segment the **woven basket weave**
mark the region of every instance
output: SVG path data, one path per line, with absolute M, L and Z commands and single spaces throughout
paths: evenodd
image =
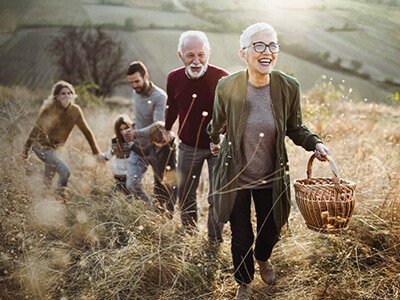
M 312 166 L 315 155 L 313 154 L 308 161 L 307 174 L 307 179 L 295 180 L 294 185 L 296 202 L 308 228 L 321 233 L 336 234 L 347 230 L 349 222 L 354 210 L 355 202 L 355 183 L 339 178 L 338 171 L 334 161 L 331 157 L 327 157 L 333 173 L 333 178 L 312 178 Z

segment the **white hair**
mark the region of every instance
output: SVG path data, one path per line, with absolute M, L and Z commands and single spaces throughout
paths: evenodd
M 204 46 L 209 50 L 210 50 L 210 45 L 207 37 L 205 33 L 201 31 L 190 30 L 190 31 L 183 32 L 180 36 L 178 44 L 178 52 L 182 53 L 183 51 L 183 46 L 187 39 L 197 38 L 198 39 L 202 41 Z
M 274 37 L 277 41 L 277 34 L 274 28 L 269 24 L 261 22 L 250 25 L 241 34 L 239 44 L 240 42 L 240 49 L 243 49 L 247 47 L 251 44 L 251 38 L 256 34 L 259 32 L 267 30 L 272 32 L 274 36 Z

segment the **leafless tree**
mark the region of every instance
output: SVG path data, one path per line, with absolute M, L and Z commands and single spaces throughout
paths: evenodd
M 122 43 L 108 34 L 100 27 L 67 27 L 62 30 L 62 34 L 52 39 L 49 45 L 49 51 L 53 55 L 58 66 L 61 78 L 70 82 L 74 85 L 80 85 L 84 84 L 89 86 L 89 90 L 95 95 L 101 97 L 110 96 L 115 87 L 124 83 L 126 72 L 123 62 L 123 50 Z

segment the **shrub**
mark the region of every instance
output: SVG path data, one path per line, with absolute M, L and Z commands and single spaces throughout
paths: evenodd
M 89 27 L 83 27 L 79 28 L 73 27 L 66 27 L 60 36 L 55 37 L 49 44 L 50 53 L 54 56 L 55 61 L 59 68 L 60 76 L 74 85 L 78 85 L 82 84 L 90 86 L 90 92 L 99 97 L 111 96 L 114 89 L 119 85 L 123 84 L 122 78 L 125 78 L 125 66 L 122 65 L 123 49 L 121 42 L 116 41 L 112 36 L 108 34 L 100 27 L 93 28 Z

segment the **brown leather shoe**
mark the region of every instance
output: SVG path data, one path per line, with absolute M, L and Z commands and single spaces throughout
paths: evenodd
M 257 260 L 259 267 L 261 277 L 264 282 L 269 285 L 273 285 L 275 283 L 276 277 L 275 272 L 272 265 L 269 260 L 267 261 L 263 261 Z
M 246 284 L 241 284 L 238 289 L 237 296 L 236 300 L 251 300 L 252 292 L 252 287 Z

